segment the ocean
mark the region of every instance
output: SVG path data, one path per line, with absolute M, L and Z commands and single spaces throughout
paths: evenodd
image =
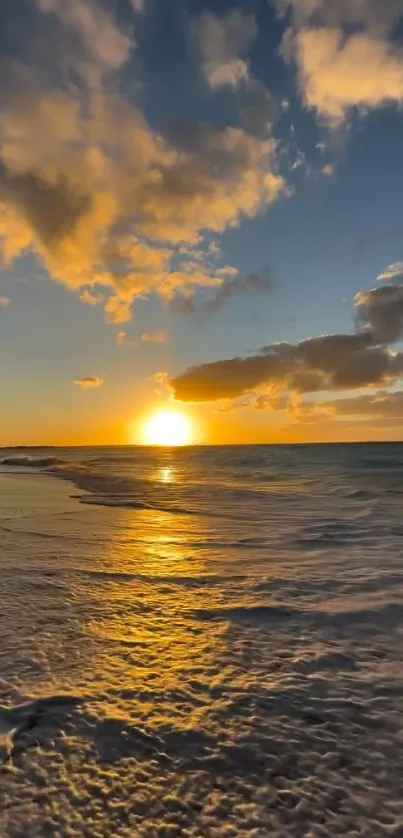
M 0 838 L 177 838 L 323 838 L 348 835 L 363 838 L 402 837 L 403 831 L 403 444 L 363 444 L 357 445 L 1 450 L 0 459 Z

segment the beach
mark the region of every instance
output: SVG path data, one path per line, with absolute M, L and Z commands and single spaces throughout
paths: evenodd
M 403 834 L 402 677 L 403 672 L 401 475 L 403 468 L 403 446 L 263 447 L 168 450 L 146 449 L 67 449 L 48 452 L 4 452 L 0 475 L 0 616 L 1 620 L 0 673 L 1 735 L 4 741 L 13 729 L 9 752 L 0 768 L 0 835 L 5 838 L 32 836 L 147 838 L 240 838 L 352 836 L 399 836 Z

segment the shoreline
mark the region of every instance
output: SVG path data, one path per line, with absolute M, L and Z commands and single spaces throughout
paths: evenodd
M 15 517 L 23 517 L 46 512 L 69 512 L 82 510 L 82 505 L 77 498 L 73 497 L 72 492 L 73 484 L 42 471 L 29 472 L 22 469 L 4 467 L 0 469 L 0 519 Z

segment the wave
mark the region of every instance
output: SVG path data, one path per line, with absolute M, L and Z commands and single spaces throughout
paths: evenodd
M 380 602 L 374 601 L 373 606 L 361 607 L 347 598 L 342 608 L 332 608 L 332 603 L 322 607 L 302 607 L 298 608 L 279 604 L 267 604 L 263 603 L 196 609 L 191 613 L 195 620 L 210 622 L 245 623 L 263 628 L 273 623 L 286 621 L 296 629 L 300 630 L 301 624 L 322 630 L 330 627 L 349 632 L 353 628 L 369 633 L 378 634 L 383 628 L 401 625 L 403 609 L 402 603 L 387 599 Z
M 56 457 L 47 457 L 39 458 L 27 456 L 9 456 L 0 460 L 0 466 L 24 467 L 42 469 L 54 467 L 62 465 L 64 461 Z
M 85 543 L 89 540 L 76 535 L 71 535 L 64 532 L 62 537 L 59 532 L 50 532 L 38 530 L 31 530 L 18 527 L 8 526 L 2 523 L 0 525 L 0 532 L 9 533 L 15 535 L 15 534 L 33 539 L 60 541 L 61 537 L 63 541 L 73 542 L 78 544 Z
M 84 493 L 76 496 L 81 503 L 88 505 L 100 505 L 106 507 L 159 512 L 181 515 L 192 515 L 199 514 L 197 510 L 181 504 L 169 501 L 166 496 L 166 486 L 164 490 L 164 497 L 161 502 L 155 497 L 147 498 L 153 494 L 158 494 L 158 489 L 151 481 L 144 479 L 138 479 L 135 474 L 131 478 L 113 473 L 107 473 L 99 468 L 106 465 L 101 459 L 96 465 L 93 461 L 84 461 L 69 462 L 58 457 L 33 457 L 25 455 L 14 455 L 0 459 L 0 466 L 37 470 L 72 483 Z M 114 463 L 119 467 L 119 461 Z
M 239 583 L 247 581 L 247 577 L 242 574 L 233 574 L 222 576 L 217 574 L 188 576 L 162 575 L 152 575 L 144 573 L 133 573 L 129 571 L 115 571 L 87 569 L 85 570 L 76 571 L 77 574 L 93 579 L 107 580 L 127 582 L 139 582 L 154 586 L 169 586 L 191 588 L 197 588 L 220 587 L 229 583 Z
M 270 448 L 266 461 L 254 449 L 246 455 L 234 450 L 229 458 L 227 449 L 214 451 L 189 450 L 173 453 L 135 449 L 57 449 L 51 452 L 45 448 L 39 451 L 19 451 L 3 449 L 4 457 L 0 461 L 0 467 L 41 472 L 64 480 L 78 488 L 75 496 L 81 504 L 184 516 L 199 515 L 235 521 L 240 525 L 260 519 L 260 510 L 269 510 L 278 501 L 281 505 L 281 515 L 287 514 L 284 504 L 293 505 L 289 512 L 290 526 L 294 514 L 302 525 L 297 531 L 291 525 L 290 542 L 294 548 L 319 549 L 348 547 L 370 537 L 381 537 L 386 533 L 377 519 L 387 497 L 402 492 L 400 474 L 392 457 L 352 456 L 349 471 L 343 461 L 338 481 L 329 481 L 328 470 L 323 471 L 323 454 L 319 448 L 317 462 L 307 462 L 295 455 L 290 465 L 279 460 Z M 298 511 L 300 503 L 310 505 L 312 491 L 320 489 L 321 497 L 332 495 L 334 482 L 339 495 L 350 502 L 355 519 L 341 521 L 320 515 L 320 525 L 308 524 Z M 266 532 L 254 531 L 250 530 L 234 539 L 238 550 L 262 550 L 270 547 L 272 537 Z M 364 469 L 378 469 L 364 484 L 363 477 Z M 172 472 L 172 482 L 160 476 L 165 472 Z M 386 476 L 380 469 L 387 468 Z M 357 484 L 357 467 L 360 479 Z
M 198 510 L 170 500 L 166 497 L 167 487 L 143 478 L 138 478 L 135 472 L 131 477 L 114 473 L 107 473 L 94 466 L 92 462 L 78 462 L 74 464 L 59 460 L 45 469 L 52 475 L 71 482 L 85 493 L 77 496 L 78 501 L 86 505 L 100 505 L 105 507 L 158 512 L 180 515 L 198 515 Z
M 380 471 L 401 470 L 403 467 L 403 459 L 395 455 L 392 457 L 384 457 L 377 459 L 373 457 L 364 457 L 357 460 L 354 464 L 355 466 L 364 470 L 373 471 L 382 470 Z
M 302 612 L 298 610 L 275 605 L 255 604 L 257 605 L 242 605 L 231 607 L 208 609 L 198 609 L 193 612 L 195 618 L 204 621 L 226 621 L 267 622 L 279 620 L 288 620 L 296 616 L 300 616 Z
M 100 505 L 111 508 L 123 508 L 137 510 L 145 510 L 171 513 L 181 515 L 197 515 L 199 511 L 180 506 L 155 504 L 149 502 L 133 499 L 124 499 L 116 498 L 112 496 L 108 497 L 99 497 L 95 495 L 93 497 L 85 496 L 77 496 L 79 501 L 88 505 Z
M 380 494 L 379 491 L 372 491 L 361 489 L 355 489 L 347 492 L 343 492 L 344 497 L 360 500 L 377 500 Z

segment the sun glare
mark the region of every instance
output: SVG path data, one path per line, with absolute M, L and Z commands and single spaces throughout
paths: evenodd
M 188 419 L 182 414 L 172 411 L 163 411 L 151 417 L 146 424 L 145 429 L 145 442 L 151 445 L 182 446 L 189 443 L 191 434 L 190 425 Z

